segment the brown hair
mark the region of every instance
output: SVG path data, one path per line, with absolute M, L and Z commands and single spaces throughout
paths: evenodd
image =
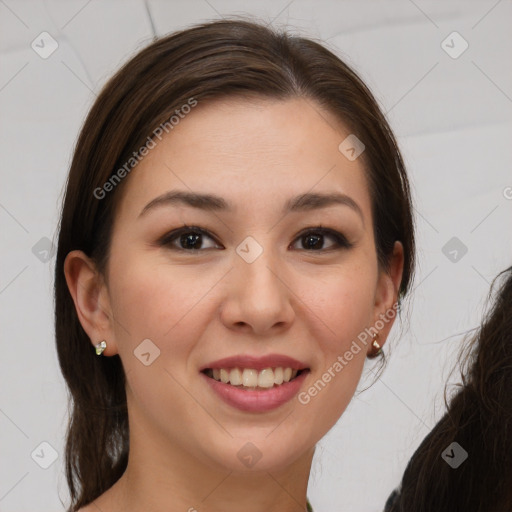
M 463 347 L 460 357 L 462 386 L 452 398 L 445 414 L 423 441 L 410 460 L 403 475 L 400 491 L 394 492 L 388 500 L 385 512 L 453 512 L 457 511 L 478 512 L 504 512 L 512 509 L 512 266 L 498 275 L 506 278 L 499 289 L 493 306 L 475 335 Z M 467 452 L 467 458 L 457 467 L 452 467 L 441 456 L 454 441 Z M 450 459 L 463 452 L 448 451 Z
M 82 250 L 94 260 L 100 272 L 106 277 L 113 219 L 125 179 L 101 199 L 95 198 L 94 191 L 103 186 L 148 138 L 154 131 L 192 98 L 200 103 L 216 98 L 239 96 L 281 99 L 300 97 L 312 100 L 331 113 L 365 144 L 363 156 L 371 195 L 376 249 L 380 267 L 387 269 L 395 241 L 400 240 L 404 248 L 404 268 L 400 291 L 401 299 L 409 288 L 414 266 L 414 237 L 410 190 L 403 161 L 390 128 L 370 91 L 352 69 L 319 43 L 272 29 L 247 20 L 222 20 L 198 25 L 155 41 L 132 58 L 106 84 L 91 108 L 76 144 L 67 183 L 61 218 L 55 274 L 55 315 L 56 341 L 60 367 L 69 388 L 72 410 L 67 434 L 66 453 L 66 474 L 72 501 L 69 511 L 73 512 L 105 492 L 123 473 L 127 464 L 129 438 L 124 373 L 119 355 L 99 359 L 78 319 L 71 296 L 67 288 L 63 271 L 64 258 L 72 250 Z

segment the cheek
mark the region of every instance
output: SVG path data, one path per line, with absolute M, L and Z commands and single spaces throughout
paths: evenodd
M 333 291 L 333 296 L 331 300 L 327 311 L 331 320 L 332 328 L 334 332 L 338 334 L 339 343 L 334 347 L 338 350 L 344 350 L 345 346 L 363 330 L 369 324 L 373 311 L 373 296 L 371 286 L 363 275 L 358 279 L 351 279 L 341 283 L 338 290 Z
M 313 314 L 309 314 L 310 320 L 318 329 L 316 341 L 321 347 L 325 356 L 341 353 L 359 333 L 371 324 L 373 316 L 375 285 L 375 274 L 369 265 L 364 267 L 356 265 L 351 266 L 332 271 L 322 279 L 311 279 L 306 282 L 302 278 L 301 297 L 305 305 Z
M 329 281 L 324 280 L 322 286 L 315 288 L 314 292 L 304 293 L 303 297 L 308 297 L 307 306 L 314 314 L 309 313 L 311 334 L 314 338 L 317 350 L 319 366 L 312 375 L 303 395 L 298 397 L 299 404 L 304 407 L 303 414 L 314 416 L 318 420 L 316 425 L 322 426 L 324 433 L 335 424 L 351 401 L 362 373 L 368 346 L 358 338 L 371 323 L 373 316 L 375 277 L 369 266 L 364 269 L 354 266 L 348 271 L 333 273 Z
M 125 322 L 128 331 L 133 335 L 163 339 L 165 334 L 180 328 L 181 324 L 189 323 L 189 315 L 194 316 L 196 305 L 200 304 L 202 296 L 215 284 L 215 276 L 207 274 L 203 275 L 200 270 L 193 272 L 178 266 L 167 265 L 154 261 L 147 256 L 134 254 L 118 258 L 115 269 L 111 273 L 111 286 L 113 307 L 118 319 Z
M 119 352 L 126 369 L 139 371 L 139 361 L 132 355 L 147 345 L 159 357 L 154 361 L 173 371 L 184 372 L 189 353 L 193 350 L 195 340 L 200 338 L 206 301 L 202 298 L 215 281 L 211 275 L 200 277 L 197 273 L 184 271 L 178 267 L 152 263 L 150 258 L 125 255 L 116 260 L 116 267 L 111 274 L 111 300 L 115 319 L 114 328 Z M 144 340 L 150 339 L 156 348 Z
M 119 352 L 127 378 L 127 392 L 132 413 L 144 423 L 146 417 L 162 431 L 166 433 L 178 413 L 184 425 L 199 424 L 205 420 L 201 409 L 183 389 L 189 378 L 187 366 L 192 352 L 204 329 L 203 320 L 208 316 L 207 301 L 201 299 L 217 280 L 209 274 L 201 277 L 196 273 L 168 265 L 157 264 L 147 257 L 138 257 L 134 254 L 123 256 L 117 260 L 116 269 L 112 274 L 112 296 L 116 316 L 115 333 Z M 177 441 L 184 445 L 188 439 L 186 431 L 180 428 L 173 428 L 174 436 L 184 436 Z M 144 363 L 144 353 L 150 353 Z

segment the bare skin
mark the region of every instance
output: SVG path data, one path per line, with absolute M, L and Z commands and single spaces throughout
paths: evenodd
M 281 101 L 233 99 L 200 104 L 129 174 L 115 222 L 107 278 L 100 276 L 93 263 L 82 251 L 71 251 L 65 262 L 66 277 L 80 320 L 93 345 L 104 339 L 108 345 L 102 357 L 120 354 L 126 374 L 130 437 L 129 467 L 115 485 L 79 512 L 232 512 L 301 512 L 306 510 L 306 492 L 315 445 L 336 423 L 353 397 L 371 347 L 369 342 L 305 405 L 294 399 L 271 411 L 251 414 L 227 405 L 214 394 L 199 373 L 200 367 L 219 358 L 239 354 L 284 354 L 305 362 L 310 369 L 301 391 L 307 390 L 348 350 L 354 339 L 395 305 L 403 268 L 403 248 L 397 241 L 388 273 L 378 267 L 372 222 L 370 195 L 361 157 L 351 162 L 337 149 L 349 132 L 316 104 L 300 99 Z M 160 205 L 140 213 L 149 202 L 169 190 L 214 194 L 232 204 L 232 211 L 208 211 L 177 203 Z M 282 212 L 286 201 L 303 193 L 345 193 L 358 207 L 338 204 L 298 211 Z M 193 251 L 178 238 L 159 245 L 166 234 L 185 225 L 205 229 Z M 147 338 L 161 351 L 159 357 L 146 367 L 133 352 Z M 249 264 L 235 250 L 250 235 L 264 251 Z M 263 456 L 253 467 L 245 467 L 236 454 L 249 441 Z M 334 237 L 314 230 L 320 225 L 340 233 L 351 246 L 339 245 Z M 379 343 L 384 344 L 393 323 L 392 319 L 380 330 Z M 312 250 L 308 238 L 320 237 Z

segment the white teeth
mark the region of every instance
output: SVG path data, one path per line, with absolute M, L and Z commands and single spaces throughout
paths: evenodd
M 297 376 L 299 370 L 290 368 L 276 367 L 278 368 L 266 368 L 260 371 L 253 369 L 243 369 L 238 368 L 226 369 L 217 369 L 210 370 L 208 374 L 218 381 L 225 383 L 229 383 L 234 386 L 270 388 L 276 385 L 280 385 L 284 382 L 288 382 Z
M 242 375 L 242 384 L 247 387 L 256 387 L 258 382 L 258 373 L 256 370 L 250 369 L 244 369 Z
M 233 385 L 241 385 L 242 383 L 242 373 L 239 368 L 235 368 L 230 371 L 229 377 L 229 382 Z
M 273 368 L 268 368 L 261 371 L 258 376 L 258 386 L 261 387 L 265 388 L 269 388 L 274 386 L 274 373 L 272 369 Z

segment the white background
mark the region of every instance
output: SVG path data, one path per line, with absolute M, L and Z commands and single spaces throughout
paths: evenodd
M 60 203 L 74 143 L 85 116 L 102 85 L 120 65 L 152 39 L 154 29 L 159 36 L 191 24 L 235 14 L 253 14 L 275 26 L 292 28 L 307 36 L 318 37 L 356 69 L 378 98 L 399 140 L 412 181 L 416 210 L 419 265 L 410 310 L 410 326 L 399 339 L 399 329 L 394 329 L 392 358 L 380 382 L 355 397 L 338 423 L 317 446 L 308 493 L 316 512 L 351 511 L 382 511 L 387 496 L 398 483 L 409 457 L 443 412 L 443 389 L 461 343 L 463 332 L 478 325 L 491 279 L 512 262 L 512 199 L 512 151 L 512 5 L 510 0 L 450 1 L 336 1 L 276 0 L 259 2 L 214 0 L 172 1 L 157 0 L 75 1 L 42 1 L 0 0 L 0 136 L 1 152 L 0 221 L 2 241 L 0 280 L 1 369 L 0 374 L 0 512 L 36 512 L 65 510 L 60 500 L 68 503 L 63 467 L 63 442 L 66 423 L 66 390 L 58 366 L 54 343 L 52 283 L 55 257 L 44 263 L 31 250 L 44 237 L 55 241 Z M 58 50 L 43 60 L 30 45 L 45 30 L 58 42 Z M 440 45 L 455 30 L 470 44 L 464 53 L 454 60 Z M 40 467 L 30 456 L 45 441 L 57 451 L 58 458 L 47 470 Z M 441 250 L 454 235 L 467 247 L 467 253 L 452 263 Z M 457 50 L 462 42 L 452 37 L 446 41 Z M 43 446 L 45 457 L 50 457 L 50 448 Z M 360 390 L 371 381 L 363 377 Z

